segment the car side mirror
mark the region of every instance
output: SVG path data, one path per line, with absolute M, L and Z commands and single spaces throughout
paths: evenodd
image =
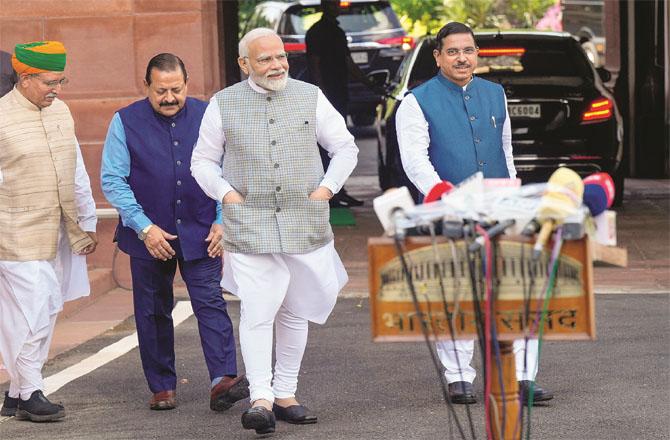
M 375 86 L 384 87 L 387 83 L 390 77 L 390 71 L 387 69 L 381 69 L 379 70 L 375 70 L 368 73 L 367 76 L 370 80 Z
M 596 70 L 602 82 L 606 83 L 611 80 L 612 76 L 611 72 L 605 68 L 604 67 L 600 67 L 596 69 Z

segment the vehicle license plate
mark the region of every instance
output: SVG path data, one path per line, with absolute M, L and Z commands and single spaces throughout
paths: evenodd
M 541 118 L 541 108 L 540 104 L 512 104 L 508 106 L 508 110 L 510 117 L 515 118 L 523 117 L 528 118 Z
M 358 64 L 364 64 L 368 62 L 368 53 L 363 51 L 359 51 L 361 52 L 351 52 L 351 55 L 354 62 Z

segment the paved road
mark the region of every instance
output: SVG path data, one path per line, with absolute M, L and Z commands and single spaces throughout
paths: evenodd
M 653 295 L 599 295 L 597 300 L 598 340 L 594 342 L 548 342 L 544 345 L 540 377 L 541 384 L 555 390 L 556 398 L 545 406 L 533 408 L 531 439 L 668 439 L 668 401 L 670 329 L 667 313 L 670 305 L 668 294 Z M 434 439 L 459 438 L 454 423 L 450 424 L 425 345 L 418 343 L 397 343 L 375 344 L 370 341 L 368 304 L 364 299 L 345 299 L 340 301 L 327 324 L 313 327 L 300 378 L 299 398 L 319 413 L 319 424 L 311 426 L 278 425 L 277 439 Z M 147 407 L 148 393 L 141 370 L 137 349 L 66 386 L 52 396 L 66 405 L 68 417 L 61 423 L 39 425 L 10 419 L 0 424 L 1 439 L 218 439 L 253 439 L 255 434 L 241 429 L 240 416 L 247 404 L 239 404 L 225 413 L 212 413 L 207 406 L 207 377 L 199 345 L 195 320 L 191 317 L 176 330 L 178 372 L 181 383 L 178 388 L 179 408 L 168 412 L 152 412 Z M 47 374 L 61 369 L 123 335 L 127 328 L 116 331 L 50 363 Z M 479 403 L 470 407 L 478 438 L 483 439 L 483 405 Z M 461 423 L 467 426 L 465 407 L 458 407 L 457 413 Z M 230 306 L 234 321 L 238 319 L 238 302 Z M 481 381 L 475 381 L 477 391 L 481 397 Z
M 611 269 L 602 276 L 623 286 L 644 287 L 645 294 L 597 294 L 596 305 L 598 341 L 586 342 L 547 342 L 543 351 L 539 382 L 554 391 L 557 397 L 545 406 L 533 408 L 531 439 L 670 439 L 670 353 L 668 228 L 669 209 L 667 185 L 661 186 L 657 194 L 649 195 L 648 186 L 642 191 L 634 185 L 621 215 L 620 239 L 628 246 L 633 266 L 626 271 Z M 438 380 L 424 343 L 376 344 L 371 342 L 368 302 L 365 298 L 342 298 L 326 326 L 313 326 L 300 380 L 298 397 L 319 414 L 319 424 L 304 427 L 279 424 L 276 439 L 434 439 L 461 438 L 441 399 Z M 239 404 L 226 413 L 212 413 L 208 408 L 208 381 L 193 317 L 177 327 L 176 336 L 179 379 L 179 409 L 161 413 L 148 410 L 148 393 L 136 349 L 67 385 L 51 396 L 67 405 L 68 417 L 58 424 L 38 425 L 11 419 L 0 421 L 0 440 L 29 438 L 36 439 L 252 439 L 257 436 L 240 428 L 240 416 L 246 404 Z M 336 229 L 336 244 L 354 281 L 344 293 L 356 297 L 367 293 L 365 237 L 379 234 L 379 226 L 369 207 L 356 210 L 357 227 Z M 361 161 L 350 184 L 352 192 L 369 200 L 377 193 L 374 158 L 376 146 L 369 130 L 358 131 Z M 47 376 L 63 370 L 134 331 L 133 320 L 49 362 L 45 370 Z M 482 403 L 470 407 L 478 439 L 484 439 Z M 465 407 L 458 407 L 457 414 L 470 439 Z M 231 303 L 230 308 L 235 324 L 238 319 L 239 303 Z M 481 400 L 481 380 L 474 382 Z

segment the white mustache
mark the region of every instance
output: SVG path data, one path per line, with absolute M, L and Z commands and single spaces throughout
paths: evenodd
M 46 95 L 46 98 L 56 98 L 57 96 L 58 95 L 54 93 L 50 93 Z
M 265 77 L 269 79 L 270 76 L 279 74 L 283 75 L 287 72 L 286 71 L 285 69 L 275 69 L 268 71 L 265 75 Z

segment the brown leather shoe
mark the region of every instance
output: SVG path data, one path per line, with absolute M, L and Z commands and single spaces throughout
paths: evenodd
M 167 390 L 156 393 L 154 393 L 150 402 L 150 410 L 168 410 L 176 408 L 176 394 L 175 390 Z
M 242 399 L 249 397 L 249 383 L 245 376 L 242 375 L 235 378 L 225 377 L 216 385 L 211 389 L 210 404 L 210 409 L 219 412 L 224 411 L 232 407 L 234 403 Z

